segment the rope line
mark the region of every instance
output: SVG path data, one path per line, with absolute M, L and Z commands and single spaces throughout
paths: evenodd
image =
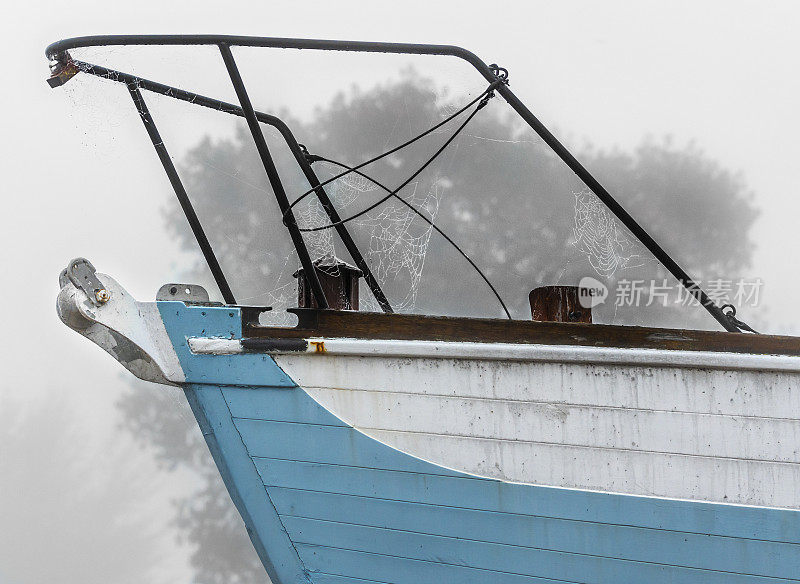
M 389 196 L 395 198 L 407 207 L 427 223 L 459 252 L 475 270 L 488 286 L 501 305 L 508 319 L 512 319 L 509 310 L 494 286 L 485 274 L 463 250 L 460 246 L 453 241 L 448 235 L 415 207 L 398 194 L 387 187 L 377 180 L 365 174 L 356 168 L 322 156 L 316 155 L 310 155 L 312 162 L 316 161 L 325 162 L 338 166 L 354 173 L 368 180 L 389 193 Z
M 493 96 L 493 88 L 498 82 L 494 82 L 479 97 L 480 101 L 477 106 L 437 151 L 424 162 L 421 166 L 396 188 L 374 203 L 361 211 L 339 221 L 316 227 L 300 228 L 300 232 L 316 232 L 332 228 L 346 223 L 362 216 L 380 205 L 406 186 L 427 168 L 453 141 L 474 117 L 488 102 Z M 323 185 L 337 178 L 351 173 L 368 163 L 362 163 L 322 183 Z M 299 202 L 302 197 L 315 190 L 311 189 L 291 204 L 284 214 L 284 221 L 295 204 Z M 399 147 L 383 154 L 371 161 L 373 161 L 388 155 L 401 147 Z M 409 141 L 406 145 L 422 137 L 424 133 Z M 441 123 L 450 121 L 455 115 Z M 458 112 L 464 112 L 467 106 Z
M 291 203 L 288 209 L 283 214 L 283 222 L 285 223 L 289 214 L 294 207 L 304 199 L 314 192 L 317 188 L 322 187 L 352 172 L 388 156 L 416 142 L 426 136 L 432 133 L 458 116 L 475 104 L 493 95 L 494 89 L 504 82 L 501 78 L 490 84 L 483 92 L 461 108 L 449 116 L 425 131 L 403 143 L 387 151 L 357 165 L 351 170 L 347 170 L 327 179 L 315 187 L 309 189 L 303 193 Z M 470 118 L 483 106 L 479 106 L 470 117 Z M 460 132 L 463 126 L 456 131 Z M 333 227 L 333 225 L 324 227 L 326 228 Z M 434 158 L 440 153 L 438 151 Z M 449 140 L 447 144 L 453 140 Z

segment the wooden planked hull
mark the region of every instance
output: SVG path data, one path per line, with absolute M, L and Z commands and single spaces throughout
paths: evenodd
M 774 583 L 800 580 L 800 515 L 795 500 L 797 381 L 793 357 L 743 356 L 729 368 L 721 357 L 706 366 L 667 366 L 654 354 L 561 353 L 527 347 L 541 358 L 507 358 L 502 347 L 457 358 L 452 354 L 481 348 L 441 346 L 436 358 L 405 347 L 372 345 L 366 356 L 350 341 L 309 342 L 319 353 L 243 351 L 241 309 L 157 302 L 161 323 L 148 329 L 167 338 L 153 340 L 145 353 L 166 381 L 182 385 L 226 485 L 268 573 L 275 584 L 380 582 L 392 584 L 447 583 Z M 133 304 L 127 312 L 131 319 L 154 312 Z M 100 325 L 105 306 L 85 313 Z M 176 362 L 181 370 L 168 372 L 163 365 Z M 686 356 L 674 352 L 675 365 Z
M 407 417 L 382 414 L 380 398 L 397 399 L 397 389 L 380 373 L 387 369 L 364 357 L 342 367 L 348 378 L 393 391 L 367 391 L 300 387 L 289 374 L 326 376 L 325 358 L 333 366 L 345 356 L 317 354 L 280 354 L 271 363 L 254 354 L 198 354 L 179 347 L 199 324 L 179 325 L 162 309 L 181 361 L 204 359 L 210 369 L 204 377 L 216 377 L 215 371 L 239 368 L 251 376 L 251 367 L 259 367 L 262 385 L 238 387 L 235 378 L 224 384 L 191 384 L 186 393 L 208 419 L 207 425 L 229 434 L 238 454 L 227 448 L 218 448 L 221 461 L 238 456 L 264 491 L 254 490 L 253 498 L 268 498 L 275 514 L 271 521 L 286 538 L 309 582 L 539 582 L 639 583 L 644 582 L 783 582 L 800 575 L 800 513 L 794 510 L 631 495 L 526 484 L 471 474 L 409 454 L 359 430 L 341 412 L 358 413 L 329 394 L 348 393 L 379 399 L 364 410 L 373 412 L 372 420 L 391 419 L 400 425 Z M 434 390 L 433 376 L 422 377 L 406 358 L 400 368 L 433 393 L 402 392 L 410 399 L 462 399 L 468 386 L 456 383 L 450 390 Z M 432 416 L 417 423 L 433 423 L 438 412 L 441 424 L 447 427 L 446 412 L 432 408 Z M 244 477 L 232 473 L 225 479 L 234 492 Z M 258 530 L 269 522 L 253 519 L 251 529 L 259 541 Z M 215 410 L 202 406 L 208 399 L 220 402 Z M 480 431 L 500 431 L 491 422 Z M 523 431 L 528 426 L 512 426 L 505 431 Z M 182 306 L 179 319 L 194 310 Z M 248 509 L 247 497 L 240 497 L 240 507 Z M 452 372 L 453 363 L 436 364 Z M 471 364 L 460 364 L 469 373 Z

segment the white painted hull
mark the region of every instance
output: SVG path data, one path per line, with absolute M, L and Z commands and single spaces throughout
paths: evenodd
M 678 366 L 665 365 L 671 352 L 675 362 L 682 361 L 676 352 L 615 349 L 603 355 L 562 347 L 523 346 L 514 354 L 514 345 L 435 343 L 394 342 L 324 340 L 326 352 L 286 353 L 273 356 L 281 367 L 327 409 L 361 431 L 399 450 L 448 468 L 508 481 L 651 496 L 800 509 L 800 358 L 727 355 L 735 360 L 730 369 L 719 369 L 721 363 L 713 354 L 691 353 L 692 361 Z

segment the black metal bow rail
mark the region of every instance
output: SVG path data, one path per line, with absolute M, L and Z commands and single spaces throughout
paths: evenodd
M 62 84 L 80 70 L 126 83 L 146 127 L 156 149 L 212 272 L 227 303 L 234 303 L 233 296 L 201 226 L 143 101 L 139 88 L 225 111 L 245 118 L 282 213 L 302 266 L 309 277 L 312 291 L 320 308 L 328 307 L 327 302 L 260 127 L 260 122 L 269 123 L 280 131 L 344 243 L 384 311 L 391 311 L 391 307 L 319 182 L 308 164 L 300 161 L 303 157 L 299 147 L 289 131 L 267 115 L 254 110 L 230 48 L 231 46 L 447 56 L 457 57 L 468 62 L 491 84 L 496 84 L 495 90 L 612 212 L 725 329 L 731 332 L 741 332 L 740 327 L 730 315 L 724 312 L 541 122 L 510 89 L 503 71 L 495 66 L 489 66 L 473 53 L 461 47 L 446 45 L 303 39 L 222 35 L 102 35 L 79 37 L 58 41 L 47 47 L 45 56 L 55 63 L 50 83 L 54 87 Z M 135 45 L 218 46 L 239 101 L 240 107 L 151 82 L 93 65 L 72 61 L 68 51 L 75 48 Z

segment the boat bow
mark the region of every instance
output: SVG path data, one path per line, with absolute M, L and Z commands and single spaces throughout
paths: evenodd
M 133 374 L 146 381 L 174 385 L 181 384 L 185 379 L 181 366 L 166 331 L 156 302 L 139 302 L 111 276 L 96 273 L 91 263 L 81 258 L 71 262 L 59 279 L 61 287 L 57 300 L 57 313 L 64 324 L 89 339 L 111 355 Z

